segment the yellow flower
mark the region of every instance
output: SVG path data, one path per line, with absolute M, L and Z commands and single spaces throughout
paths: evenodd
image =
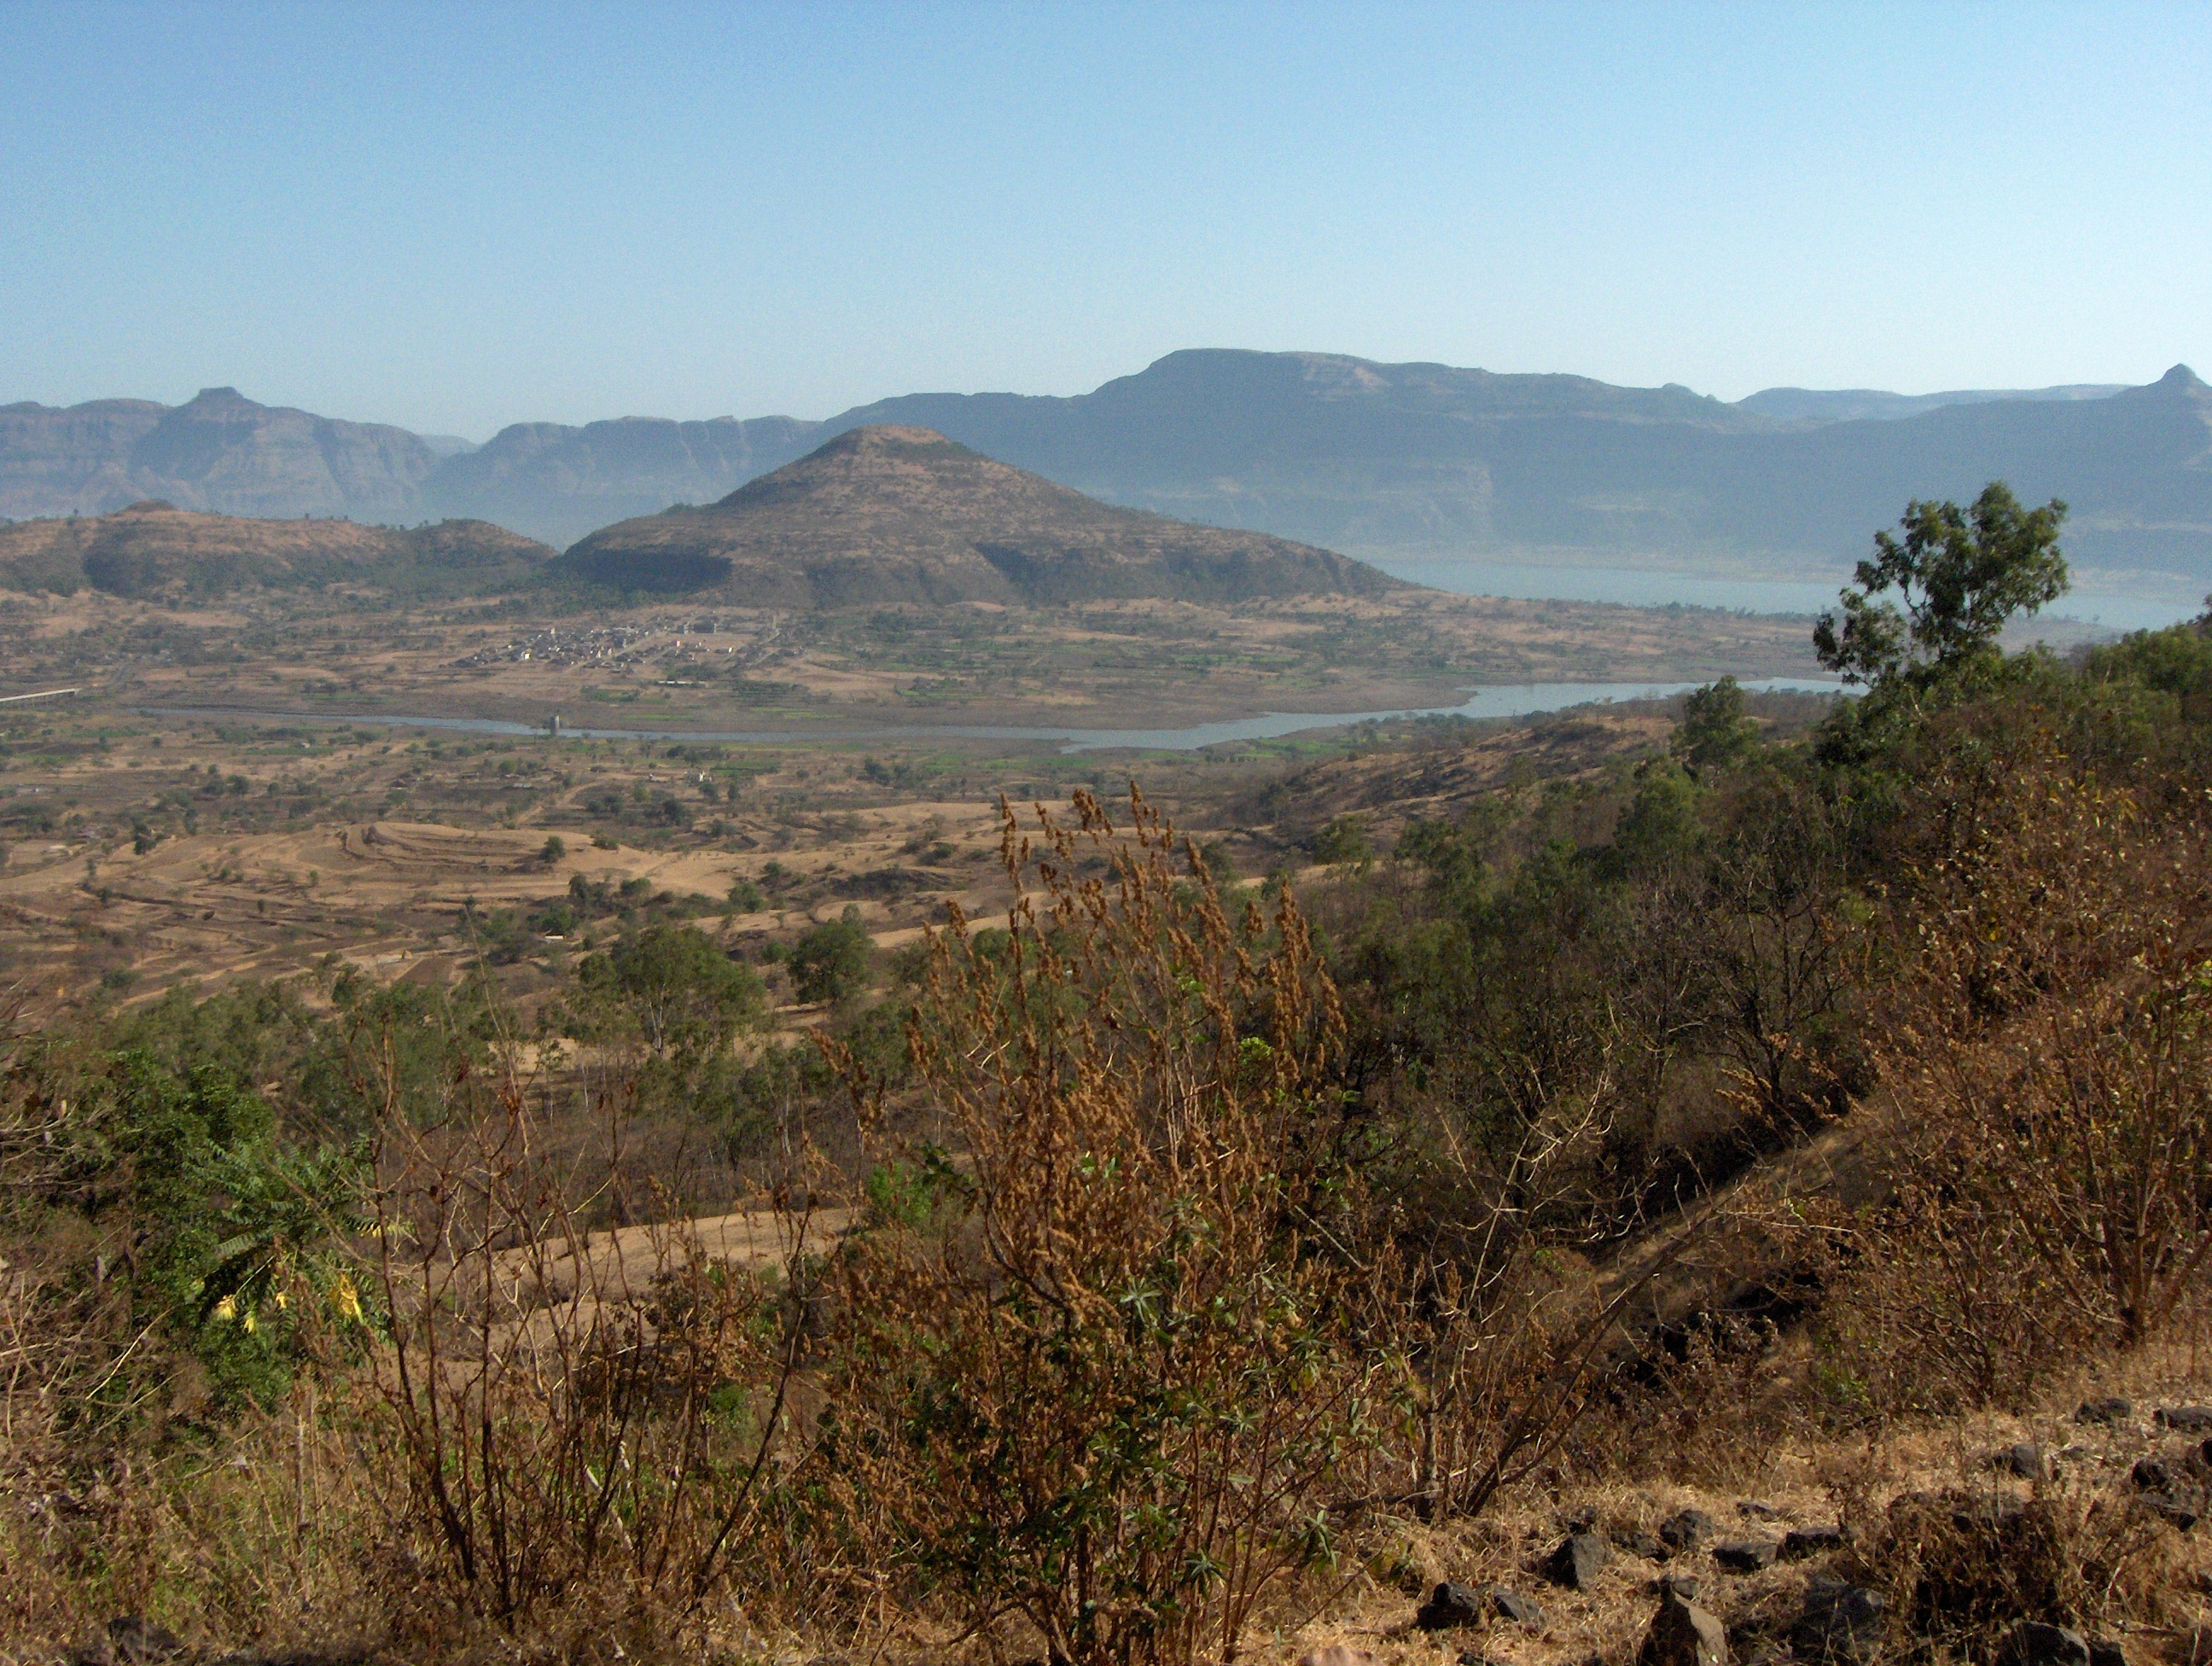
M 219 1300 L 212 1310 L 212 1316 L 220 1321 L 226 1322 L 231 1322 L 236 1316 L 236 1304 L 234 1295 L 226 1295 Z
M 363 1314 L 356 1290 L 349 1278 L 341 1275 L 337 1281 L 332 1292 L 332 1303 L 343 1317 L 355 1323 L 362 1322 Z

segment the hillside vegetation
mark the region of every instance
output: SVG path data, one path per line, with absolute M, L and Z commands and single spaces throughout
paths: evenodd
M 2206 1268 L 2212 1264 L 2212 617 L 2072 656 L 2002 651 L 2002 628 L 2063 592 L 2062 504 L 2030 510 L 1997 485 L 1968 505 L 1914 502 L 1815 639 L 1856 698 L 1766 704 L 1723 678 L 1680 702 L 1501 755 L 1492 731 L 1378 726 L 1362 755 L 1184 795 L 1182 834 L 1138 784 L 1000 811 L 989 918 L 952 903 L 935 932 L 872 942 L 860 904 L 737 933 L 804 885 L 873 899 L 896 879 L 766 864 L 724 900 L 569 876 L 532 911 L 467 904 L 476 961 L 458 982 L 380 982 L 358 966 L 19 1022 L 0 1079 L 8 1633 L 51 1651 L 124 1614 L 111 1653 L 170 1627 L 177 1656 L 227 1643 L 404 1662 L 761 1659 L 1110 1663 L 1494 1661 L 1521 1666 L 1723 1666 L 1725 1661 L 2196 1663 L 2210 1645 Z M 572 860 L 561 838 L 519 861 L 487 833 L 471 851 L 502 897 Z M 708 1219 L 683 1201 L 705 1151 L 734 1188 Z M 906 848 L 933 875 L 974 854 L 920 826 Z M 593 813 L 652 818 L 641 791 Z
M 70 593 L 86 587 L 118 597 L 159 600 L 203 599 L 251 586 L 273 589 L 307 589 L 346 583 L 410 597 L 489 593 L 533 579 L 556 554 L 550 548 L 481 520 L 447 521 L 410 530 L 329 520 L 264 520 L 180 510 L 167 502 L 149 500 L 106 515 L 0 525 L 0 589 Z

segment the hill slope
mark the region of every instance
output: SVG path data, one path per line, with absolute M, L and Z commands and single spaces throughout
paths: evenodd
M 741 605 L 799 608 L 966 601 L 1053 603 L 1109 597 L 1164 597 L 1216 602 L 1301 593 L 1377 594 L 1398 582 L 1341 556 L 1256 533 L 1197 526 L 1105 504 L 984 456 L 924 428 L 872 426 L 855 429 L 706 508 L 678 508 L 608 528 L 573 546 L 553 572 L 625 589 L 686 593 L 714 588 Z
M 109 514 L 80 519 L 33 520 L 0 527 L 0 588 L 72 592 L 87 587 L 121 596 L 168 599 L 212 595 L 251 585 L 288 589 L 343 581 L 424 596 L 494 588 L 528 579 L 555 556 L 551 548 L 482 521 L 453 520 L 409 531 L 331 520 L 255 520 L 185 511 L 162 502 L 148 500 Z

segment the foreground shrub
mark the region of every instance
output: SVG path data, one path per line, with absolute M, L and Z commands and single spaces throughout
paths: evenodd
M 909 1572 L 916 1595 L 939 1592 L 972 1627 L 1018 1614 L 1059 1661 L 1232 1659 L 1255 1604 L 1274 1582 L 1331 1553 L 1324 1504 L 1339 1465 L 1365 1438 L 1382 1359 L 1355 1335 L 1353 1296 L 1364 1274 L 1330 1233 L 1355 1184 L 1328 1156 L 1340 1109 L 1328 1085 L 1341 1026 L 1332 990 L 1287 894 L 1268 923 L 1254 909 L 1232 925 L 1200 861 L 1176 862 L 1171 834 L 1138 799 L 1126 846 L 1094 798 L 1079 793 L 1073 829 L 1044 818 L 1039 849 L 1005 824 L 1006 866 L 1024 891 L 999 953 L 975 954 L 962 920 L 940 934 L 911 1039 L 915 1076 L 959 1162 L 921 1152 L 934 1203 L 915 1207 L 914 1178 L 840 1257 L 830 1470 L 868 1566 Z M 866 1079 L 858 1081 L 870 1125 L 880 1133 L 900 1106 Z M 1078 879 L 1083 857 L 1101 858 L 1106 878 Z
M 1897 1114 L 1889 1202 L 1870 1220 L 1862 1257 L 1844 1286 L 1839 1322 L 1889 1397 L 1907 1402 L 2015 1400 L 2087 1345 L 2134 1347 L 2158 1331 L 2200 1285 L 2212 1243 L 2212 873 L 2197 814 L 2153 819 L 2130 793 L 2081 780 L 2046 758 L 2033 758 L 1975 801 L 1954 848 L 1923 873 L 1911 925 L 1914 943 L 1891 998 L 1893 1022 L 1877 1046 Z

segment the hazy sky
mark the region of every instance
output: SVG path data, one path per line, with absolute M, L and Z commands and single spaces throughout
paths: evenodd
M 1382 6 L 526 5 L 100 6 L 0 2 L 0 401 L 132 395 L 173 402 L 224 382 L 265 401 L 481 438 L 510 420 L 829 413 L 872 398 L 922 390 L 1077 392 L 1186 345 L 1303 349 L 1692 386 L 1732 399 L 1768 384 L 1933 388 L 2150 380 L 2179 360 L 2212 376 L 2212 6 Z

